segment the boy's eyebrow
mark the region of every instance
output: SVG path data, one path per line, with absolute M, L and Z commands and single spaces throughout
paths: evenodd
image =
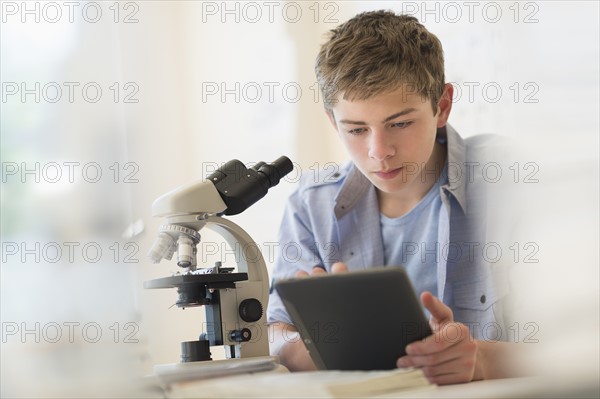
M 386 118 L 383 122 L 384 123 L 394 119 L 400 116 L 404 116 L 405 115 L 413 112 L 418 110 L 415 108 L 408 108 L 404 110 L 390 116 Z
M 408 108 L 402 111 L 401 111 L 389 116 L 382 121 L 382 123 L 384 123 L 394 119 L 398 117 L 403 116 L 412 112 L 417 111 L 417 109 L 415 108 Z M 338 121 L 345 124 L 362 125 L 367 125 L 367 123 L 363 121 L 354 121 L 346 119 L 341 119 L 343 120 Z

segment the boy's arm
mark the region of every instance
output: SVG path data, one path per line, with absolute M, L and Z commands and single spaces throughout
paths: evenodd
M 475 374 L 473 380 L 518 377 L 517 368 L 509 366 L 516 355 L 515 351 L 519 344 L 499 341 L 487 341 L 477 340 L 478 350 L 478 358 L 476 365 Z
M 271 324 L 269 329 L 270 339 L 270 354 L 274 356 L 279 356 L 280 363 L 286 367 L 291 371 L 308 371 L 317 370 L 295 326 L 285 323 L 279 322 Z

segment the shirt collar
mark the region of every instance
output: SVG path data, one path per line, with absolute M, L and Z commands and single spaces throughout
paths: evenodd
M 466 213 L 467 207 L 466 191 L 467 169 L 466 145 L 463 139 L 451 125 L 447 124 L 445 127 L 438 129 L 438 139 L 446 138 L 447 142 L 447 154 L 448 176 L 448 183 L 441 189 L 447 189 L 455 198 L 461 207 L 463 212 Z
M 448 183 L 442 186 L 442 190 L 446 190 L 454 196 L 464 212 L 466 212 L 467 201 L 466 200 L 465 172 L 466 160 L 466 147 L 464 141 L 452 126 L 448 125 L 437 130 L 437 140 L 447 144 L 447 160 L 449 177 Z M 374 191 L 374 187 L 370 181 L 352 164 L 349 170 L 346 178 L 342 184 L 336 196 L 336 204 L 334 210 L 337 219 L 339 219 L 347 213 L 360 201 L 369 190 Z M 453 171 L 454 167 L 459 169 Z M 451 175 L 455 172 L 456 176 Z

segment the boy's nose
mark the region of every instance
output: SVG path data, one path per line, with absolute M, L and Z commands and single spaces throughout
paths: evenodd
M 370 140 L 369 147 L 369 157 L 375 160 L 380 161 L 384 160 L 394 155 L 395 151 L 394 147 L 385 133 L 373 130 Z

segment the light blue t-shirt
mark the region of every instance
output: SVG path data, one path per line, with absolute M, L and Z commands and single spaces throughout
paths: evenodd
M 437 297 L 437 273 L 439 257 L 438 231 L 440 211 L 443 205 L 440 195 L 440 188 L 448 182 L 446 166 L 435 183 L 428 192 L 415 207 L 403 216 L 396 218 L 390 218 L 380 213 L 380 219 L 384 251 L 384 261 L 386 266 L 401 266 L 406 270 L 418 296 L 425 291 L 429 291 Z

